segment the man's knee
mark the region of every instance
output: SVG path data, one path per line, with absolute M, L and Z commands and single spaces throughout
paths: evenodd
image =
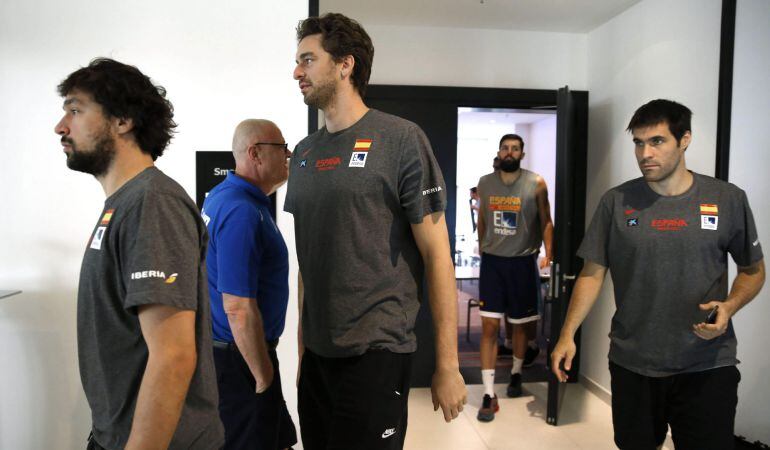
M 499 319 L 495 319 L 486 317 L 482 317 L 482 337 L 488 338 L 492 338 L 496 339 L 498 334 L 499 328 Z

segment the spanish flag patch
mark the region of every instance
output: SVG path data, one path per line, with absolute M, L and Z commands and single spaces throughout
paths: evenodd
M 700 204 L 700 214 L 705 215 L 718 215 L 718 206 L 714 204 Z
M 105 212 L 105 213 L 101 220 L 100 224 L 103 225 L 107 225 L 110 221 L 114 212 L 114 209 L 110 209 Z
M 354 146 L 354 150 L 359 151 L 367 151 L 371 148 L 372 140 L 370 139 L 357 139 L 355 142 Z

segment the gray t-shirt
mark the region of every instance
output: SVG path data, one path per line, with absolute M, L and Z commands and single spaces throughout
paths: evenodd
M 218 397 L 212 351 L 210 312 L 204 262 L 207 239 L 206 229 L 194 205 L 180 185 L 152 166 L 129 181 L 107 199 L 86 250 L 81 270 L 78 297 L 78 348 L 81 379 L 92 413 L 94 438 L 106 449 L 122 449 L 126 444 L 131 428 L 138 393 L 148 358 L 148 350 L 138 321 L 138 306 L 151 304 L 162 304 L 197 312 L 195 321 L 197 364 L 170 449 L 218 449 L 224 444 L 224 433 L 218 414 Z
M 609 268 L 613 282 L 617 310 L 611 323 L 609 360 L 641 375 L 656 377 L 704 370 L 737 364 L 735 334 L 731 322 L 725 334 L 712 340 L 703 340 L 693 333 L 692 324 L 703 322 L 707 313 L 700 310 L 697 305 L 713 300 L 724 300 L 728 294 L 727 253 L 741 266 L 749 266 L 763 258 L 753 218 L 745 193 L 734 185 L 694 173 L 694 182 L 690 189 L 681 195 L 668 197 L 656 194 L 641 177 L 609 190 L 602 198 L 578 252 L 580 257 Z
M 369 110 L 357 123 L 342 131 L 330 133 L 324 128 L 302 140 L 294 150 L 284 210 L 294 214 L 297 254 L 305 288 L 302 325 L 304 343 L 312 351 L 327 357 L 344 357 L 360 355 L 370 349 L 386 349 L 400 354 L 416 351 L 414 327 L 421 297 L 423 264 L 409 225 L 422 222 L 424 215 L 445 210 L 445 185 L 427 138 L 418 126 L 406 120 L 375 110 Z
M 478 183 L 478 190 L 480 202 L 480 213 L 484 215 L 485 233 L 480 244 L 481 252 L 504 257 L 514 257 L 531 255 L 539 252 L 542 241 L 542 228 L 536 198 L 537 182 L 538 174 L 524 169 L 520 169 L 521 173 L 514 183 L 507 185 L 502 182 L 500 175 L 496 172 L 482 176 Z

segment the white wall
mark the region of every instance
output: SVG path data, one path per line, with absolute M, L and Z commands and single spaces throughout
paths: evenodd
M 733 101 L 729 179 L 747 192 L 766 256 L 770 246 L 770 186 L 767 177 L 767 169 L 770 165 L 770 155 L 767 148 L 770 143 L 770 131 L 766 123 L 767 108 L 770 104 L 770 95 L 765 87 L 770 69 L 770 30 L 767 26 L 770 15 L 770 3 L 765 0 L 739 0 L 737 5 L 733 92 Z M 752 442 L 757 440 L 770 445 L 770 379 L 767 375 L 770 371 L 770 360 L 767 356 L 767 343 L 770 339 L 770 332 L 766 323 L 770 317 L 770 289 L 766 285 L 757 298 L 735 316 L 734 323 L 739 342 L 738 349 L 739 367 L 743 378 L 739 386 L 739 401 L 736 422 L 736 434 L 745 436 Z M 731 269 L 730 276 L 734 277 L 735 271 Z
M 91 228 L 105 200 L 100 186 L 92 177 L 68 170 L 53 128 L 62 113 L 56 85 L 68 74 L 98 56 L 109 56 L 135 65 L 167 89 L 179 124 L 177 138 L 157 165 L 194 195 L 194 150 L 229 150 L 234 126 L 244 117 L 269 117 L 281 127 L 288 142 L 295 143 L 307 133 L 306 108 L 291 76 L 295 49 L 294 26 L 308 13 L 306 0 L 272 2 L 239 0 L 215 5 L 200 1 L 127 2 L 74 0 L 65 5 L 52 0 L 5 0 L 0 5 L 0 148 L 3 160 L 0 181 L 3 209 L 0 224 L 0 289 L 24 289 L 22 295 L 0 300 L 0 432 L 0 449 L 81 449 L 90 428 L 90 415 L 80 384 L 76 359 L 75 323 L 76 289 L 81 260 Z M 296 420 L 294 380 L 296 365 L 296 300 L 292 295 L 284 340 L 279 351 L 287 401 Z M 278 222 L 294 255 L 292 217 L 281 212 Z
M 587 89 L 586 72 L 586 34 L 425 27 L 403 27 L 370 25 L 363 23 L 374 43 L 375 55 L 371 79 L 371 84 L 391 84 L 512 88 L 551 89 L 567 85 L 574 90 Z
M 588 178 L 586 208 L 588 225 L 602 194 L 611 187 L 641 175 L 635 161 L 630 135 L 624 131 L 635 109 L 653 98 L 667 98 L 683 103 L 693 111 L 693 142 L 687 150 L 687 168 L 710 176 L 714 175 L 721 5 L 720 0 L 684 0 L 673 2 L 662 0 L 644 0 L 594 30 L 588 34 L 588 71 L 589 99 Z M 581 367 L 582 374 L 608 391 L 610 386 L 607 357 L 609 346 L 608 331 L 615 308 L 611 282 L 607 282 L 596 304 L 583 325 Z

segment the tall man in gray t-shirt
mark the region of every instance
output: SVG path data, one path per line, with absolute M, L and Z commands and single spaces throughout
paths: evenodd
M 465 390 L 457 355 L 457 311 L 455 286 L 444 213 L 446 187 L 425 135 L 416 124 L 366 107 L 362 99 L 369 77 L 374 49 L 366 31 L 356 22 L 338 13 L 305 19 L 297 28 L 298 45 L 294 75 L 306 103 L 324 111 L 325 127 L 297 144 L 292 158 L 285 209 L 294 215 L 297 251 L 304 291 L 300 293 L 301 336 L 304 344 L 299 381 L 299 415 L 304 448 L 402 448 L 405 435 L 411 354 L 417 348 L 414 327 L 420 299 L 423 267 L 426 271 L 436 335 L 436 368 L 432 385 L 434 408 L 441 407 L 446 421 L 456 418 L 465 403 Z
M 612 319 L 609 351 L 615 443 L 622 449 L 651 449 L 663 444 L 669 425 L 676 449 L 733 449 L 733 433 L 739 375 L 736 365 L 736 338 L 730 318 L 755 297 L 764 283 L 765 267 L 755 224 L 744 192 L 731 184 L 686 170 L 685 153 L 691 141 L 691 111 L 683 105 L 667 100 L 654 100 L 637 109 L 627 128 L 633 135 L 636 158 L 643 176 L 611 189 L 602 198 L 578 253 L 586 262 L 575 285 L 562 332 L 552 354 L 552 370 L 561 381 L 567 381 L 564 369 L 569 370 L 575 353 L 574 334 L 596 300 L 608 269 L 612 274 L 617 311 Z M 728 295 L 727 263 L 728 252 L 739 268 Z
M 206 252 L 207 232 L 195 206 L 181 186 L 153 166 L 170 141 L 174 127 L 173 110 L 163 88 L 156 86 L 136 68 L 103 57 L 69 75 L 57 88 L 64 99 L 64 115 L 54 129 L 60 137 L 69 168 L 93 175 L 101 184 L 107 198 L 85 251 L 80 276 L 77 319 L 79 368 L 83 386 L 92 414 L 92 434 L 89 438 L 88 449 L 182 449 L 214 450 L 222 447 L 225 438 L 217 409 L 217 390 L 213 362 L 208 290 L 203 262 Z

